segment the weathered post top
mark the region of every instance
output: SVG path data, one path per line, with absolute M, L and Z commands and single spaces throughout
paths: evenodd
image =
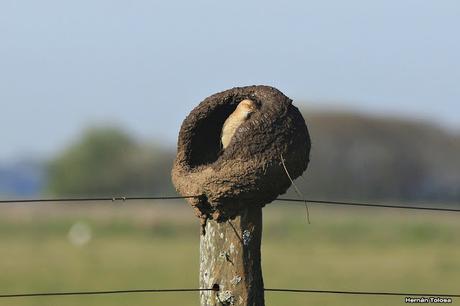
M 248 86 L 228 90 L 208 97 L 189 114 L 182 124 L 179 135 L 177 156 L 172 171 L 172 180 L 178 192 L 185 196 L 199 196 L 187 199 L 202 222 L 200 279 L 201 288 L 210 288 L 217 284 L 220 288 L 219 292 L 202 292 L 201 297 L 201 305 L 263 305 L 263 284 L 260 263 L 260 245 L 262 229 L 262 207 L 275 199 L 290 187 L 291 181 L 286 172 L 294 179 L 301 175 L 306 169 L 309 161 L 310 143 L 309 133 L 302 115 L 289 98 L 273 87 L 265 86 Z M 247 118 L 238 125 L 231 137 L 222 137 L 224 123 L 242 105 L 251 109 Z

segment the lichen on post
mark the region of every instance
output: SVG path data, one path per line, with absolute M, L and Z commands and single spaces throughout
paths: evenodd
M 205 291 L 201 292 L 201 305 L 264 305 L 263 285 L 260 250 L 262 231 L 262 208 L 288 189 L 292 183 L 286 172 L 287 168 L 292 179 L 296 178 L 304 172 L 309 162 L 310 140 L 305 121 L 297 108 L 292 105 L 292 101 L 275 88 L 266 86 L 250 86 L 239 88 L 235 88 L 210 96 L 198 105 L 187 117 L 182 124 L 178 141 L 178 150 L 172 172 L 172 180 L 178 192 L 185 196 L 197 196 L 187 199 L 201 221 L 202 226 L 200 242 L 200 288 L 209 288 L 219 285 L 219 292 Z M 239 125 L 225 149 L 222 148 L 220 136 L 224 122 L 243 100 L 251 100 L 257 108 L 249 119 Z
M 209 220 L 206 225 L 205 234 L 200 236 L 200 287 L 205 288 L 212 288 L 214 284 L 219 284 L 219 291 L 201 291 L 201 305 L 264 305 L 263 281 L 261 267 L 261 261 L 262 211 L 262 207 L 247 207 L 240 214 L 232 220 L 224 222 Z

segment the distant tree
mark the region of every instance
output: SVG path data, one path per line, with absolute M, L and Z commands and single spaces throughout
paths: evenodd
M 304 175 L 305 180 L 298 180 L 297 184 L 311 198 L 364 200 L 400 200 L 404 201 L 425 200 L 451 201 L 460 199 L 460 138 L 456 135 L 426 122 L 371 116 L 340 112 L 312 112 L 304 111 L 304 116 L 310 132 L 312 141 L 311 161 L 308 169 Z
M 172 154 L 161 149 L 139 143 L 122 130 L 114 127 L 99 127 L 87 130 L 78 141 L 70 146 L 50 162 L 48 170 L 48 191 L 56 195 L 84 196 L 141 195 L 164 193 L 172 192 L 169 176 L 172 160 Z

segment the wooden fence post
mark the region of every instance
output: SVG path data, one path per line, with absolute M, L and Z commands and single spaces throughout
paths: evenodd
M 264 306 L 264 290 L 261 266 L 262 213 L 262 208 L 248 206 L 235 219 L 222 222 L 208 220 L 205 228 L 205 232 L 200 239 L 200 288 L 211 288 L 215 285 L 219 285 L 219 291 L 202 291 L 200 295 L 201 306 L 241 305 L 248 306 Z
M 264 290 L 261 265 L 262 207 L 286 192 L 294 180 L 302 174 L 308 166 L 311 144 L 307 127 L 300 111 L 292 104 L 292 100 L 275 88 L 267 86 L 257 86 L 237 87 L 212 95 L 204 100 L 184 119 L 179 133 L 176 158 L 172 170 L 172 181 L 178 192 L 186 198 L 205 227 L 200 240 L 200 288 L 205 289 L 200 292 L 201 306 L 239 305 L 244 306 L 264 306 Z M 231 137 L 231 141 L 223 148 L 222 133 L 226 122 L 246 99 L 252 101 L 251 115 L 247 115 Z

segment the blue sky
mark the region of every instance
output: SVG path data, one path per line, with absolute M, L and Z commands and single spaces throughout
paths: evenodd
M 140 137 L 173 145 L 182 120 L 195 105 L 208 95 L 231 87 L 255 84 L 267 84 L 277 87 L 299 104 L 316 108 L 327 107 L 350 108 L 357 111 L 427 119 L 460 130 L 460 35 L 460 2 L 447 0 L 323 1 L 134 1 L 98 0 L 63 1 L 1 0 L 0 8 L 0 161 L 31 155 L 47 157 L 67 145 L 88 125 L 103 123 L 118 124 Z

